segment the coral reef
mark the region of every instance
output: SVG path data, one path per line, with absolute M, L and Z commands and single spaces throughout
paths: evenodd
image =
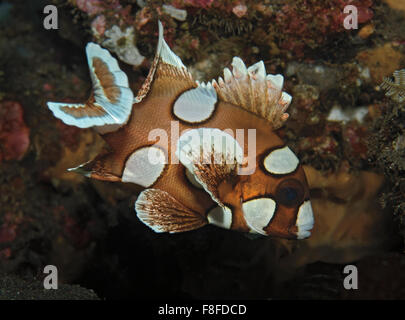
M 135 66 L 139 66 L 144 61 L 144 57 L 140 54 L 138 49 L 134 45 L 134 36 L 135 36 L 133 27 L 128 27 L 123 33 L 118 26 L 114 25 L 112 28 L 105 31 L 105 36 L 108 38 L 101 43 L 106 47 L 109 48 L 117 54 L 120 59 L 124 62 Z
M 346 1 L 339 0 L 325 1 L 304 0 L 300 1 L 287 2 L 276 15 L 276 24 L 282 38 L 280 46 L 284 49 L 288 50 L 299 56 L 303 56 L 305 47 L 315 48 L 326 41 L 330 36 L 345 31 L 343 24 L 344 17 L 343 8 L 347 5 Z M 370 8 L 373 3 L 371 0 L 360 1 L 353 1 L 349 4 L 356 6 L 358 10 L 358 23 L 364 23 L 370 20 L 373 16 L 373 12 Z
M 29 134 L 29 129 L 26 125 L 23 118 L 23 108 L 18 102 L 12 101 L 0 101 L 0 162 L 3 160 L 21 160 L 28 149 L 30 141 Z
M 394 71 L 393 75 L 394 77 L 394 81 L 386 77 L 381 85 L 382 89 L 387 91 L 386 96 L 390 97 L 395 101 L 399 103 L 401 103 L 405 101 L 405 69 L 401 69 L 403 70 L 398 70 Z
M 124 6 L 117 0 L 102 1 L 96 0 L 81 0 L 73 1 L 69 2 L 82 12 L 86 13 L 91 21 L 90 23 L 92 32 L 95 40 L 99 42 L 117 54 L 120 59 L 124 62 L 136 66 L 141 65 L 145 58 L 140 53 L 136 45 L 135 33 L 133 23 L 135 18 L 130 14 L 132 6 L 130 5 Z
M 172 0 L 168 1 L 114 0 L 53 0 L 59 11 L 60 29 L 51 31 L 42 27 L 44 1 L 15 0 L 0 2 L 0 248 L 0 270 L 8 275 L 0 278 L 0 286 L 15 289 L 24 293 L 20 298 L 46 297 L 36 284 L 28 284 L 10 275 L 31 279 L 41 273 L 46 264 L 57 264 L 62 284 L 76 284 L 93 289 L 100 298 L 266 298 L 320 298 L 343 299 L 395 297 L 403 298 L 404 279 L 400 275 L 405 235 L 405 110 L 401 98 L 401 73 L 392 78 L 393 71 L 402 69 L 405 61 L 404 16 L 402 1 L 352 0 L 359 10 L 359 30 L 344 30 L 342 9 L 349 2 L 341 0 L 255 1 Z M 54 119 L 44 102 L 62 99 L 68 103 L 87 99 L 91 84 L 83 49 L 88 41 L 94 41 L 106 47 L 117 56 L 134 92 L 139 89 L 146 77 L 155 52 L 158 19 L 164 24 L 167 42 L 181 58 L 196 78 L 202 81 L 218 77 L 218 71 L 231 62 L 233 56 L 240 56 L 248 65 L 263 59 L 268 73 L 284 74 L 286 91 L 293 96 L 289 122 L 277 132 L 306 166 L 316 221 L 313 237 L 300 243 L 263 238 L 253 240 L 239 234 L 210 227 L 176 236 L 152 233 L 136 220 L 132 206 L 139 190 L 128 186 L 90 180 L 65 170 L 91 158 L 104 147 L 103 141 L 92 131 L 69 127 Z M 345 263 L 355 263 L 363 273 L 367 283 L 354 293 L 342 290 L 342 270 Z M 70 293 L 59 298 L 93 298 L 94 294 L 66 287 Z M 10 289 L 4 298 L 11 298 L 15 291 Z M 389 98 L 384 95 L 387 89 L 393 93 Z
M 384 0 L 391 8 L 405 12 L 405 3 L 402 1 L 388 0 Z
M 293 62 L 287 65 L 286 72 L 292 79 L 292 92 L 294 97 L 290 120 L 282 134 L 288 137 L 301 137 L 291 142 L 303 161 L 323 170 L 336 170 L 343 160 L 348 160 L 353 168 L 361 168 L 367 165 L 367 140 L 369 133 L 370 118 L 368 105 L 355 105 L 360 92 L 359 87 L 365 87 L 369 86 L 370 81 L 365 68 L 360 68 L 357 64 L 345 65 L 343 69 L 331 64 L 325 65 Z M 365 100 L 370 98 L 364 96 Z
M 382 88 L 388 91 L 389 100 L 388 103 L 379 105 L 377 110 L 379 117 L 374 120 L 373 134 L 369 139 L 370 150 L 369 154 L 370 158 L 389 180 L 389 184 L 380 199 L 383 206 L 391 208 L 400 224 L 402 235 L 405 236 L 405 207 L 404 194 L 405 180 L 403 176 L 405 169 L 405 148 L 404 139 L 405 105 L 399 101 L 402 101 L 401 84 L 401 72 L 394 72 L 395 79 L 395 83 L 386 78 L 382 84 Z
M 372 79 L 375 84 L 380 84 L 382 79 L 388 75 L 390 75 L 396 70 L 400 67 L 402 56 L 399 50 L 392 43 L 388 43 L 383 46 L 363 51 L 358 54 L 357 59 L 362 63 L 368 66 Z

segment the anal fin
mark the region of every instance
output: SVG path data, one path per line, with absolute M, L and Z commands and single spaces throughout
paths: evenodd
M 168 193 L 164 191 L 156 189 L 147 189 L 140 193 L 135 204 L 135 209 L 140 220 L 156 232 L 168 232 L 172 233 L 183 232 L 193 230 L 202 227 L 208 223 L 205 217 L 185 206 Z

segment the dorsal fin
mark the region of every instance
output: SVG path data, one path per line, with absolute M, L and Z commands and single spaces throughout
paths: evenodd
M 292 98 L 290 95 L 282 91 L 283 83 L 283 75 L 266 75 L 265 67 L 263 61 L 261 61 L 247 68 L 242 60 L 238 57 L 234 57 L 232 63 L 232 72 L 227 68 L 224 69 L 224 79 L 219 77 L 218 82 L 213 79 L 212 84 L 216 90 L 220 100 L 230 103 L 249 111 L 263 118 L 268 120 L 274 129 L 280 128 L 287 119 L 289 115 L 285 112 L 291 102 Z
M 190 73 L 189 73 L 179 57 L 173 53 L 165 41 L 163 34 L 163 25 L 159 20 L 158 24 L 159 28 L 159 37 L 157 49 L 155 57 L 148 75 L 146 79 L 134 100 L 135 104 L 141 102 L 148 94 L 152 94 L 154 96 L 165 95 L 172 96 L 186 90 L 197 86 Z

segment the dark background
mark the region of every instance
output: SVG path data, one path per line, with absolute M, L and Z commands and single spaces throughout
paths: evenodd
M 404 179 L 403 106 L 387 97 L 378 86 L 383 79 L 404 66 L 404 1 L 354 1 L 359 9 L 359 29 L 349 31 L 342 28 L 344 0 L 317 1 L 177 1 L 165 2 L 187 11 L 187 20 L 179 21 L 162 11 L 162 1 L 151 1 L 142 7 L 140 2 L 130 0 L 104 1 L 94 13 L 94 1 L 0 1 L 0 299 L 120 299 L 125 298 L 272 299 L 401 299 L 405 297 L 403 242 Z M 221 75 L 220 70 L 229 65 L 233 56 L 239 56 L 249 65 L 263 59 L 268 73 L 282 73 L 285 77 L 285 90 L 293 95 L 289 122 L 279 133 L 306 166 L 316 222 L 313 236 L 307 241 L 289 241 L 265 238 L 251 239 L 241 234 L 208 226 L 196 231 L 173 235 L 155 233 L 137 219 L 133 208 L 139 189 L 125 185 L 90 180 L 65 170 L 92 159 L 103 146 L 103 141 L 92 131 L 69 127 L 53 117 L 45 101 L 85 101 L 91 88 L 84 48 L 88 41 L 104 42 L 105 35 L 94 32 L 94 20 L 101 15 L 105 17 L 105 29 L 118 24 L 122 29 L 133 27 L 136 35 L 133 43 L 146 59 L 139 67 L 120 62 L 136 93 L 145 78 L 154 55 L 157 38 L 157 18 L 165 25 L 167 43 L 189 68 L 195 77 L 206 81 Z M 328 114 L 334 105 L 347 113 L 359 107 L 366 107 L 369 113 L 361 123 L 352 117 L 346 122 L 327 121 Z M 50 264 L 58 266 L 60 290 L 42 290 L 43 267 Z M 359 289 L 350 291 L 343 289 L 343 267 L 348 264 L 357 265 L 359 274 Z M 45 31 L 43 9 L 49 3 L 58 7 L 59 29 Z

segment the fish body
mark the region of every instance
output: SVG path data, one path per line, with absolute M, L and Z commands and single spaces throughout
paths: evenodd
M 91 42 L 86 48 L 94 92 L 85 104 L 72 104 L 49 102 L 48 106 L 56 117 L 68 124 L 84 128 L 91 127 L 100 133 L 110 147 L 91 161 L 75 168 L 89 177 L 101 180 L 133 183 L 144 188 L 135 204 L 135 209 L 140 220 L 157 232 L 180 232 L 196 229 L 209 223 L 228 229 L 286 238 L 299 239 L 308 237 L 313 226 L 313 216 L 305 174 L 296 156 L 274 132 L 288 117 L 286 110 L 291 101 L 291 96 L 282 91 L 283 77 L 279 75 L 266 75 L 263 61 L 247 68 L 240 58 L 235 57 L 232 63 L 233 69 L 224 69 L 224 77 L 207 83 L 196 82 L 181 61 L 170 49 L 163 38 L 163 27 L 159 22 L 159 39 L 157 52 L 147 79 L 135 98 L 129 86 L 127 77 L 119 68 L 117 61 L 104 49 Z

